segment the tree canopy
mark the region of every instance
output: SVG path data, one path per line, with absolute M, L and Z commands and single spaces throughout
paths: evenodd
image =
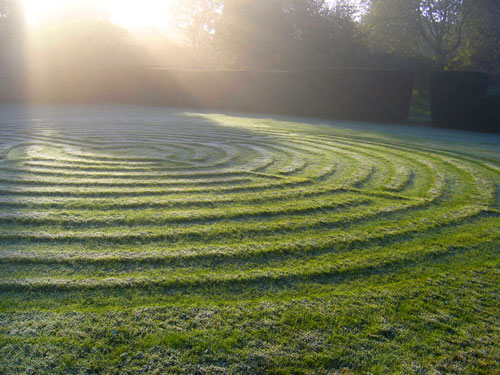
M 198 56 L 190 66 L 202 69 L 208 66 L 233 69 L 299 69 L 318 66 L 404 68 L 424 70 L 439 68 L 482 70 L 494 73 L 500 71 L 500 3 L 495 0 L 248 0 L 177 0 L 173 12 L 175 28 L 182 37 L 184 47 L 164 43 L 165 48 L 171 48 L 173 55 Z M 94 0 L 84 9 L 67 9 L 63 22 L 46 24 L 39 34 L 44 36 L 47 55 L 63 60 L 71 57 L 82 62 L 116 60 L 133 64 L 148 60 L 136 58 L 143 55 L 127 36 L 127 32 L 113 24 L 99 5 L 99 1 Z M 0 0 L 0 49 L 22 33 L 16 9 L 20 1 Z M 168 66 L 175 60 L 185 61 L 190 59 L 175 58 L 158 61 L 157 64 Z M 112 55 L 118 58 L 107 58 Z

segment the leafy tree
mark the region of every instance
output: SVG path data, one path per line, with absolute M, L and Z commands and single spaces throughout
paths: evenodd
M 354 18 L 357 10 L 349 1 L 338 1 L 332 4 L 323 0 L 289 0 L 286 10 L 294 31 L 294 37 L 297 50 L 295 60 L 299 66 L 316 66 L 321 65 L 326 66 L 353 65 L 361 63 L 363 54 L 365 50 L 365 45 L 360 33 L 359 25 Z
M 23 66 L 25 58 L 25 22 L 23 8 L 21 2 L 13 0 L 0 0 L 0 63 L 6 67 L 19 69 Z
M 349 2 L 340 0 L 333 4 L 324 0 L 224 0 L 222 14 L 216 26 L 214 39 L 225 65 L 242 68 L 246 67 L 272 69 L 293 69 L 307 66 L 330 65 L 351 65 L 357 61 L 359 63 L 359 51 L 363 49 L 363 43 L 358 26 L 354 19 L 355 9 Z
M 78 2 L 70 2 L 61 5 L 37 26 L 36 35 L 37 40 L 32 49 L 33 55 L 32 59 L 37 61 L 37 66 L 45 66 L 52 69 L 68 69 L 72 67 L 79 69 L 86 66 L 111 65 L 138 65 L 142 59 L 142 51 L 134 44 L 127 31 L 111 22 L 105 8 L 99 0 L 87 0 L 85 4 Z
M 382 60 L 379 64 L 384 65 L 395 63 L 404 65 L 402 61 L 406 59 L 411 59 L 424 53 L 425 46 L 419 34 L 418 25 L 418 18 L 416 12 L 420 0 L 374 0 L 368 2 L 367 7 L 368 11 L 362 20 L 362 25 L 366 32 L 370 47 L 373 56 Z
M 175 15 L 173 24 L 187 40 L 196 51 L 209 45 L 214 35 L 216 23 L 221 14 L 222 8 L 222 4 L 221 0 L 180 0 L 174 5 L 173 10 Z
M 431 56 L 441 68 L 447 65 L 456 55 L 463 42 L 463 34 L 464 26 L 470 11 L 470 6 L 462 0 L 372 0 L 370 4 L 369 12 L 364 20 L 372 42 L 375 47 L 381 48 L 391 53 L 409 56 Z
M 286 0 L 224 0 L 222 14 L 217 23 L 214 41 L 220 57 L 221 64 L 229 67 L 262 69 L 273 68 L 280 68 L 288 65 L 291 60 L 290 52 L 293 48 L 292 42 L 293 28 L 286 16 L 285 9 Z
M 444 67 L 456 54 L 463 41 L 463 30 L 465 22 L 470 11 L 470 6 L 464 3 L 464 0 L 421 0 L 417 12 L 418 20 L 417 24 L 422 38 L 431 49 L 440 67 Z
M 483 70 L 498 74 L 500 71 L 500 3 L 496 0 L 472 0 L 470 14 L 464 27 L 464 44 L 460 51 L 457 66 L 461 68 L 476 69 Z

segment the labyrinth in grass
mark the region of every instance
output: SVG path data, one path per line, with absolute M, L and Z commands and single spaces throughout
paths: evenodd
M 40 107 L 33 109 L 3 105 L 0 123 L 0 374 L 262 374 L 494 374 L 500 367 L 500 203 L 500 136 L 400 126 L 181 112 L 167 109 L 136 107 Z

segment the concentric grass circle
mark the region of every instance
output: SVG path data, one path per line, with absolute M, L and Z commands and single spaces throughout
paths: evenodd
M 493 135 L 438 130 L 424 127 L 352 123 L 295 118 L 247 117 L 240 114 L 186 113 L 171 109 L 136 107 L 42 107 L 30 111 L 9 105 L 10 112 L 0 122 L 0 370 L 10 374 L 140 374 L 355 374 L 492 373 L 498 366 L 498 264 L 500 244 L 500 137 Z
M 1 255 L 2 266 L 8 269 L 0 283 L 2 288 L 113 288 L 121 285 L 175 287 L 186 284 L 276 281 L 282 279 L 332 276 L 350 269 L 349 262 L 358 271 L 395 263 L 414 262 L 449 250 L 406 247 L 404 252 L 393 253 L 379 245 L 407 242 L 417 237 L 499 216 L 497 193 L 500 176 L 499 154 L 486 147 L 477 152 L 447 144 L 428 144 L 430 137 L 416 138 L 358 131 L 343 127 L 257 118 L 156 112 L 157 116 L 142 123 L 134 119 L 110 119 L 36 121 L 8 124 L 2 128 L 2 158 L 0 164 L 0 225 L 4 250 Z

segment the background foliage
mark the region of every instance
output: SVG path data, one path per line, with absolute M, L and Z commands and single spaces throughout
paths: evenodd
M 358 0 L 187 0 L 174 3 L 172 25 L 183 43 L 169 41 L 166 36 L 155 38 L 156 59 L 134 42 L 126 30 L 119 30 L 98 8 L 73 9 L 65 15 L 65 23 L 54 32 L 54 25 L 48 24 L 42 33 L 52 34 L 43 47 L 42 54 L 56 60 L 63 54 L 76 62 L 113 63 L 141 64 L 146 63 L 168 67 L 179 67 L 201 69 L 299 69 L 314 66 L 398 68 L 425 71 L 438 68 L 453 69 L 480 70 L 495 74 L 500 70 L 500 3 L 495 0 Z M 4 56 L 9 54 L 8 44 L 18 43 L 23 29 L 17 1 L 3 0 L 0 4 L 0 38 Z M 72 34 L 79 33 L 75 38 L 67 31 L 75 22 L 78 26 Z M 86 50 L 90 44 L 94 50 L 104 53 Z

